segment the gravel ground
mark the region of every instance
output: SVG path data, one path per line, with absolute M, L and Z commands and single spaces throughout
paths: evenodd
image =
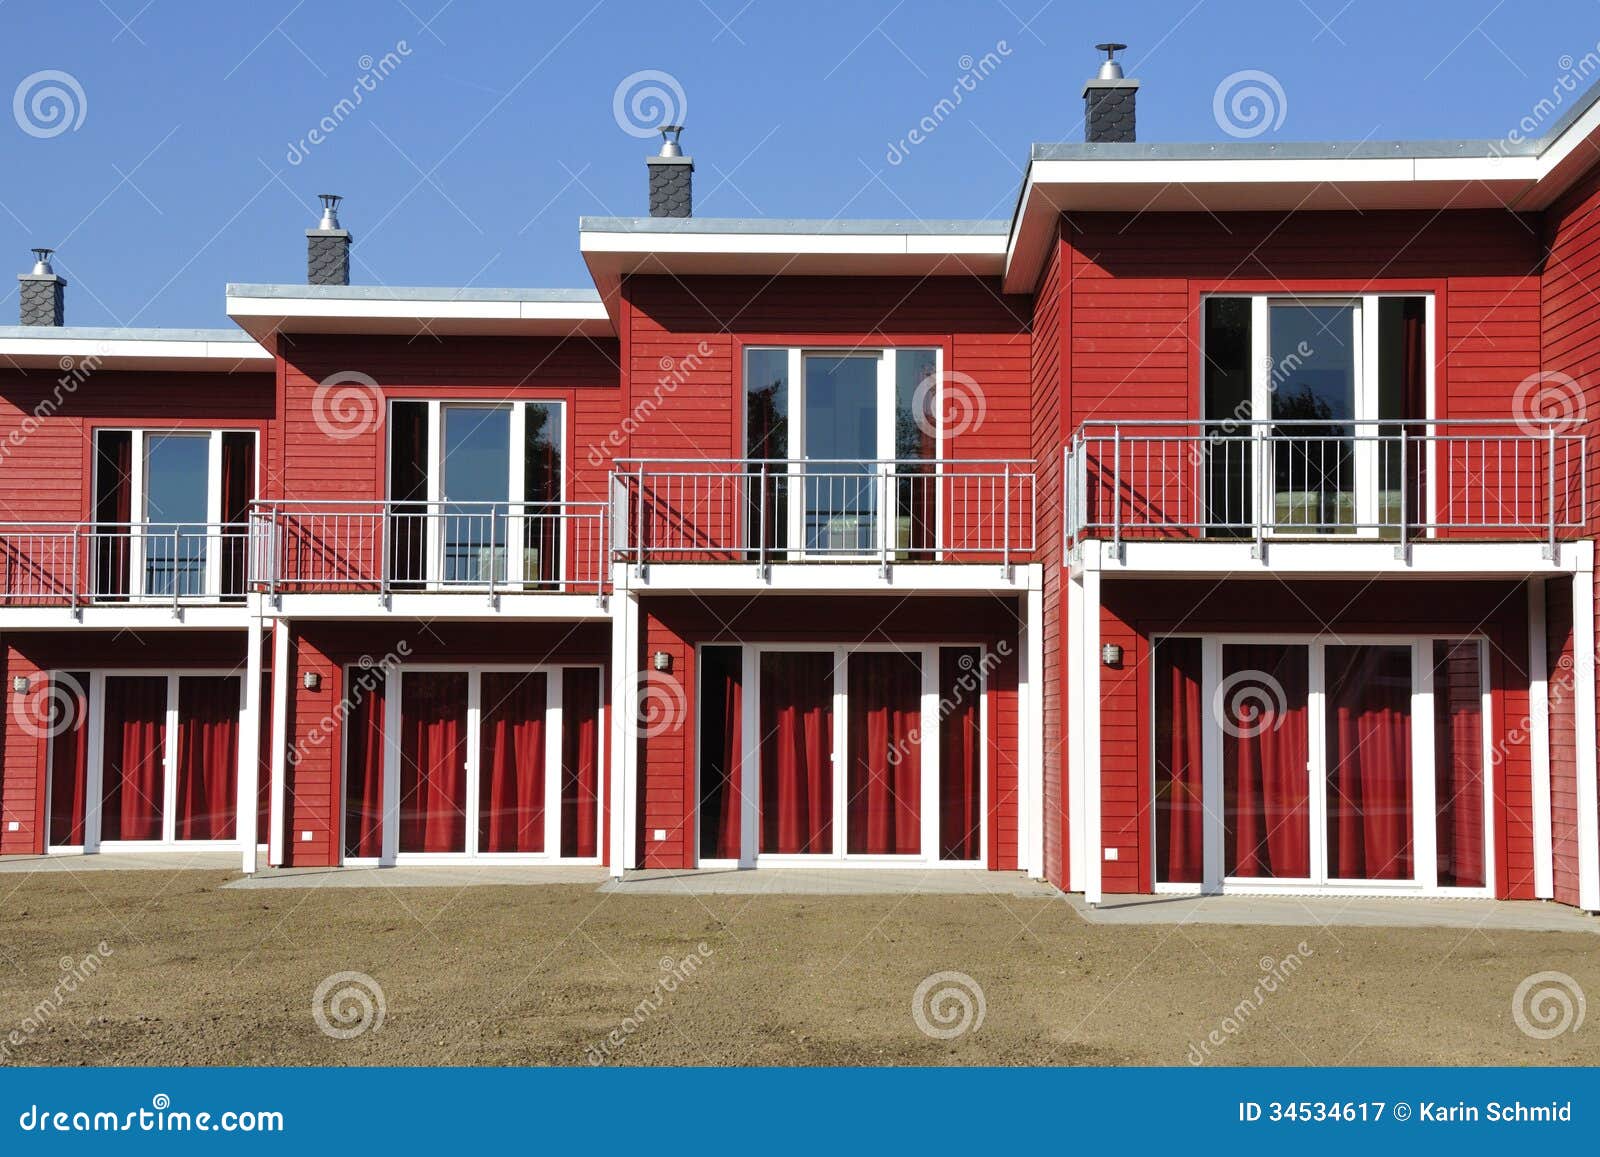
M 1179 1064 L 1600 1064 L 1600 1015 L 1546 1040 L 1524 1033 L 1513 1014 L 1513 994 L 1530 974 L 1559 971 L 1591 994 L 1600 994 L 1600 936 L 1366 928 L 1089 926 L 1060 900 L 964 896 L 711 896 L 683 898 L 599 894 L 592 885 L 405 889 L 219 890 L 225 872 L 140 871 L 12 876 L 0 882 L 0 1063 L 25 1064 Z M 334 983 L 321 1004 L 325 1033 L 312 1008 L 319 985 L 339 972 L 365 976 Z M 1528 999 L 1533 1016 L 1561 1013 L 1559 1002 Z M 361 995 L 375 1008 L 363 1026 Z

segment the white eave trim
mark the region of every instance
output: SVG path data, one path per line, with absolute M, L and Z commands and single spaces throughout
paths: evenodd
M 226 298 L 227 313 L 245 330 L 258 337 L 267 332 L 302 333 L 414 333 L 424 330 L 440 334 L 580 335 L 609 336 L 613 331 L 604 304 L 598 300 L 415 298 L 355 298 L 230 295 Z
M 581 231 L 580 251 L 586 254 L 613 254 L 662 257 L 672 255 L 738 255 L 792 257 L 799 255 L 855 257 L 880 255 L 979 258 L 1004 257 L 1007 237 L 1001 234 L 966 235 L 928 234 L 817 234 L 728 232 L 645 233 L 628 231 Z
M 254 341 L 235 341 L 143 339 L 94 339 L 49 337 L 29 338 L 0 338 L 0 366 L 13 365 L 27 368 L 39 366 L 68 370 L 74 367 L 102 365 L 117 368 L 181 369 L 186 368 L 225 371 L 237 368 L 268 370 L 273 362 L 273 354 Z

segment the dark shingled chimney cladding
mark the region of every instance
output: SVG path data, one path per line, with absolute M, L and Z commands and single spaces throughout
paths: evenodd
M 1135 141 L 1135 104 L 1139 80 L 1124 77 L 1121 65 L 1115 58 L 1115 53 L 1126 48 L 1124 44 L 1110 42 L 1097 45 L 1097 49 L 1108 54 L 1096 77 L 1087 81 L 1084 89 L 1085 109 L 1085 140 L 1090 143 Z
M 340 226 L 337 214 L 338 205 L 343 198 L 330 194 L 319 194 L 323 207 L 323 214 L 317 227 L 306 231 L 308 250 L 308 285 L 349 285 L 349 251 L 352 240 L 351 234 Z
M 665 125 L 660 128 L 663 135 L 663 145 L 658 155 L 647 158 L 649 177 L 649 216 L 686 218 L 692 216 L 692 183 L 693 163 L 690 157 L 683 155 L 679 142 L 683 127 L 679 125 Z
M 54 250 L 36 247 L 33 251 L 36 260 L 31 273 L 19 275 L 20 321 L 23 326 L 42 326 L 59 327 L 64 325 L 64 288 L 67 282 L 53 271 L 49 259 Z

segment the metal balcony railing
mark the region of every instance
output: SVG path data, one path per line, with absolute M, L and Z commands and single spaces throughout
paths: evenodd
M 246 591 L 248 531 L 244 524 L 0 522 L 0 606 L 78 607 L 92 605 L 186 605 L 242 599 Z
M 602 597 L 607 587 L 607 508 L 604 502 L 506 502 L 264 501 L 256 503 L 252 515 L 251 582 L 268 594 L 438 592 L 484 593 L 492 597 L 517 593 L 581 593 Z
M 885 568 L 896 562 L 997 563 L 1006 566 L 1030 559 L 1035 543 L 1035 476 L 1031 460 L 977 460 L 619 459 L 612 475 L 614 556 L 641 566 L 656 562 L 751 562 L 763 571 L 772 563 L 867 561 Z
M 1546 540 L 1552 550 L 1560 533 L 1586 527 L 1586 440 L 1557 420 L 1472 420 L 1445 421 L 1096 421 L 1083 424 L 1066 447 L 1064 483 L 1068 540 L 1109 539 L 1119 549 L 1123 539 L 1252 539 L 1259 547 L 1272 538 L 1372 538 L 1406 543 L 1414 539 Z

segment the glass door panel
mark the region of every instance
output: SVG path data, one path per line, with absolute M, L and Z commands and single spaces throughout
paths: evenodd
M 165 807 L 166 728 L 168 699 L 168 677 L 160 676 L 107 676 L 104 681 L 103 746 L 100 834 L 102 841 L 131 840 L 153 841 L 163 839 Z
M 1309 691 L 1309 648 L 1303 644 L 1227 644 L 1222 647 L 1222 676 L 1210 707 L 1223 732 L 1224 872 L 1228 877 L 1305 879 L 1311 875 L 1308 713 Z
M 1354 422 L 1358 415 L 1357 356 L 1357 307 L 1352 304 L 1312 304 L 1273 302 L 1270 309 L 1271 401 L 1273 464 L 1269 514 L 1277 531 L 1302 534 L 1353 530 L 1357 523 L 1357 477 Z
M 205 593 L 207 558 L 207 531 L 210 466 L 210 436 L 206 434 L 151 434 L 147 439 L 145 461 L 145 526 L 143 534 L 144 594 L 155 596 L 193 596 Z
M 176 800 L 174 816 L 174 838 L 180 840 L 232 840 L 236 833 L 238 746 L 238 731 L 241 693 L 240 676 L 183 676 L 178 681 Z
M 1413 818 L 1411 716 L 1413 682 L 1412 649 L 1409 645 L 1328 646 L 1325 650 L 1326 686 L 1327 863 L 1330 880 L 1405 880 L 1415 878 L 1412 848 Z
M 829 651 L 798 652 L 763 652 L 760 657 L 759 774 L 760 850 L 762 854 L 833 854 L 833 654 Z
M 398 850 L 402 853 L 465 852 L 466 846 L 467 787 L 466 758 L 468 675 L 464 672 L 407 671 L 402 677 L 401 693 Z
M 510 471 L 510 411 L 509 407 L 443 406 L 441 438 L 442 580 L 448 584 L 474 584 L 506 581 L 505 505 L 509 497 Z
M 939 539 L 938 483 L 937 470 L 940 398 L 938 368 L 938 350 L 931 348 L 900 348 L 894 352 L 895 378 L 894 450 L 895 468 L 893 547 L 897 559 L 930 559 Z
M 479 748 L 478 850 L 483 853 L 538 853 L 545 850 L 547 777 L 547 742 L 545 732 L 547 675 L 528 672 L 484 672 L 481 677 L 481 704 Z
M 847 750 L 846 805 L 847 853 L 855 855 L 916 855 L 921 849 L 921 753 L 918 738 L 921 711 L 922 671 L 921 655 L 869 650 L 850 654 L 847 664 Z
M 1433 646 L 1433 682 L 1437 884 L 1442 887 L 1483 887 L 1486 883 L 1485 765 L 1481 644 L 1476 640 L 1436 640 Z
M 878 357 L 819 354 L 804 358 L 804 537 L 808 552 L 834 555 L 871 553 L 877 546 L 878 375 L 880 362 Z

